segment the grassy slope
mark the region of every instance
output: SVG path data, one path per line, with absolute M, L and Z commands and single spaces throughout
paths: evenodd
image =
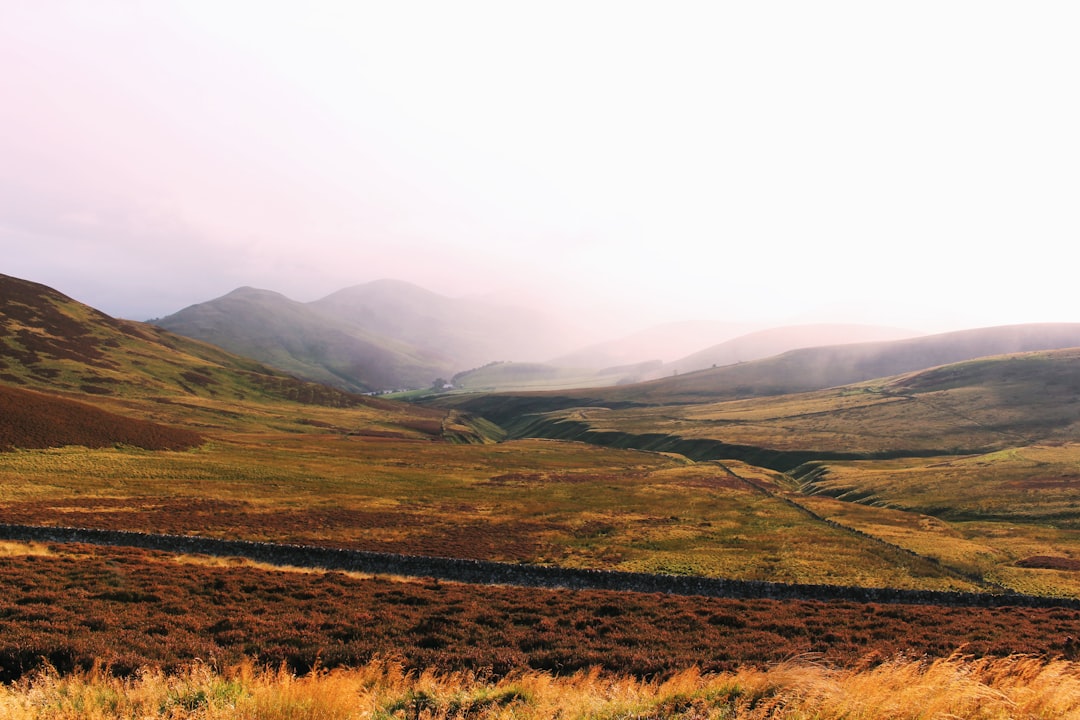
M 559 424 L 595 431 L 635 435 L 658 434 L 793 452 L 800 451 L 838 455 L 926 455 L 979 452 L 1035 442 L 1065 440 L 1076 437 L 1080 414 L 1080 350 L 1063 350 L 994 357 L 860 384 L 812 392 L 754 399 L 685 405 L 629 407 L 620 409 L 590 406 L 558 410 L 544 415 L 553 433 Z M 541 414 L 544 402 L 555 398 L 533 397 Z M 520 407 L 529 407 L 523 398 L 512 399 Z M 534 431 L 541 429 L 534 417 Z
M 187 429 L 168 426 L 106 412 L 87 404 L 37 392 L 13 388 L 0 385 L 0 416 L 4 419 L 0 426 L 0 451 L 7 451 L 17 448 L 44 448 L 72 445 L 91 447 L 105 447 L 118 444 L 129 445 L 149 450 L 180 450 L 194 447 L 202 443 L 203 439 L 199 434 Z

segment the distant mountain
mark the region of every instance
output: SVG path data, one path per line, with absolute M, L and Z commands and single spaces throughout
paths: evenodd
M 309 304 L 311 308 L 352 328 L 394 340 L 427 352 L 436 352 L 448 359 L 456 371 L 466 370 L 493 361 L 537 361 L 551 353 L 564 351 L 568 341 L 561 326 L 541 312 L 487 301 L 477 298 L 450 298 L 402 281 L 385 279 L 347 288 Z
M 487 303 L 479 300 L 448 298 L 402 281 L 382 280 L 341 290 L 314 302 L 300 303 L 274 292 L 243 287 L 215 300 L 193 305 L 153 323 L 186 336 L 206 341 L 304 378 L 353 391 L 430 387 L 433 381 L 496 360 L 535 357 L 561 341 L 558 327 L 538 313 Z
M 708 369 L 630 386 L 603 389 L 594 394 L 610 400 L 657 403 L 703 402 L 724 399 L 777 395 L 814 390 L 860 382 L 977 358 L 1030 351 L 1080 347 L 1080 323 L 1065 324 L 1028 324 L 967 330 L 885 342 L 857 343 L 798 349 L 765 359 Z
M 452 397 L 439 400 L 437 404 L 475 412 L 499 424 L 511 423 L 524 415 L 587 406 L 618 408 L 649 405 L 697 404 L 807 392 L 873 380 L 975 359 L 1030 351 L 1080 348 L 1080 323 L 1066 324 L 1031 324 L 974 329 L 887 342 L 858 343 L 799 349 L 768 358 L 698 371 L 631 385 L 525 393 L 506 393 Z
M 617 339 L 593 344 L 550 360 L 549 364 L 561 367 L 600 369 L 624 365 L 630 365 L 657 360 L 666 363 L 682 358 L 705 347 L 731 339 L 760 328 L 760 326 L 748 323 L 701 321 L 685 321 L 660 324 Z
M 448 357 L 366 330 L 358 323 L 345 322 L 311 304 L 297 302 L 275 292 L 245 287 L 217 299 L 191 306 L 153 323 L 175 333 L 208 342 L 243 356 L 250 357 L 302 378 L 360 392 L 380 389 L 429 386 L 436 376 L 448 376 L 453 366 Z
M 923 334 L 914 331 L 889 327 L 859 324 L 807 324 L 765 329 L 739 336 L 666 364 L 663 369 L 668 374 L 675 372 L 682 373 L 762 359 L 800 348 L 867 342 L 899 340 L 914 337 Z

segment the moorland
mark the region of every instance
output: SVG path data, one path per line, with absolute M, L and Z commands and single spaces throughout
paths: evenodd
M 529 681 L 532 689 L 468 712 L 517 712 L 540 705 L 536 671 L 556 682 L 638 683 L 662 699 L 610 711 L 658 716 L 778 712 L 784 682 L 765 679 L 759 693 L 743 673 L 768 672 L 798 657 L 865 679 L 875 672 L 929 673 L 936 659 L 973 678 L 1003 693 L 1008 677 L 1072 674 L 1080 623 L 1080 356 L 1073 326 L 985 329 L 961 358 L 911 367 L 915 341 L 938 350 L 956 338 L 906 340 L 863 346 L 848 368 L 889 368 L 889 345 L 906 365 L 895 373 L 834 379 L 845 350 L 813 350 L 637 384 L 574 391 L 436 395 L 412 404 L 374 398 L 309 381 L 153 325 L 114 319 L 42 285 L 0 275 L 0 520 L 10 525 L 94 528 L 552 566 L 774 582 L 976 593 L 1004 598 L 992 606 L 677 596 L 667 594 L 463 584 L 387 574 L 375 576 L 113 546 L 8 540 L 2 545 L 5 596 L 0 607 L 0 678 L 39 695 L 68 676 L 134 683 L 159 671 L 188 684 L 190 705 L 158 703 L 160 712 L 207 712 L 227 701 L 193 685 L 191 663 L 205 662 L 236 707 L 260 666 L 291 673 L 374 672 L 435 680 L 442 673 L 466 673 L 484 688 Z M 386 716 L 469 714 L 414 684 L 376 708 Z M 1075 690 L 1064 703 L 1032 710 L 1050 717 L 1078 711 Z M 1037 667 L 1010 675 L 1022 653 Z M 1022 607 L 1020 595 L 1043 598 L 1045 605 Z M 800 374 L 793 368 L 813 354 L 817 362 Z

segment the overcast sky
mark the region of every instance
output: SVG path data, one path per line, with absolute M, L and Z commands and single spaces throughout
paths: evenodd
M 0 272 L 47 284 L 113 315 L 145 320 L 250 284 L 307 302 L 347 286 L 385 277 L 405 279 L 446 295 L 495 294 L 619 309 L 628 325 L 671 319 L 873 322 L 929 330 L 1035 321 L 1080 321 L 1076 292 L 1080 231 L 1080 8 L 1076 2 L 872 2 L 321 2 L 0 0 Z

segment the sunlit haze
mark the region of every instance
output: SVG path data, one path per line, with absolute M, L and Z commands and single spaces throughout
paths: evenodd
M 25 2 L 0 0 L 0 272 L 47 284 L 111 314 L 136 319 L 162 316 L 245 285 L 271 289 L 305 302 L 378 278 L 399 278 L 449 296 L 486 295 L 607 320 L 612 335 L 666 320 L 876 323 L 928 331 L 1024 322 L 1079 321 L 1074 264 L 1080 235 L 1080 6 L 1069 2 L 705 2 L 695 3 L 549 2 Z

